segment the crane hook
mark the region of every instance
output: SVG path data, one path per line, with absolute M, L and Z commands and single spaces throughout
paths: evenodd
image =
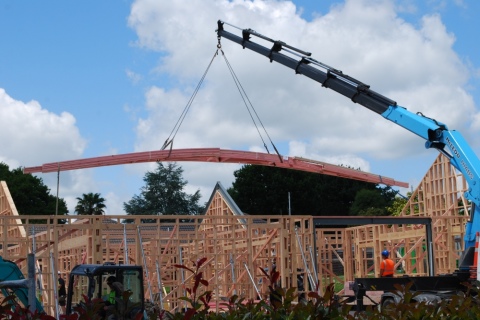
M 218 49 L 221 49 L 221 37 L 219 36 L 217 36 L 218 43 L 217 46 Z

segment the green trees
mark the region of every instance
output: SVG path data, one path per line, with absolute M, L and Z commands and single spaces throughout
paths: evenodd
M 188 182 L 182 179 L 183 169 L 174 163 L 168 163 L 167 167 L 158 161 L 157 168 L 154 172 L 147 172 L 144 178 L 145 186 L 141 188 L 140 195 L 136 195 L 128 202 L 124 204 L 124 209 L 128 215 L 197 215 L 205 209 L 197 204 L 201 197 L 199 189 L 192 195 L 188 195 L 183 191 Z
M 407 197 L 405 198 L 397 196 L 393 201 L 390 207 L 387 208 L 387 210 L 391 216 L 399 216 L 406 205 L 408 201 L 407 199 L 411 197 L 412 193 L 411 192 L 407 192 Z M 411 214 L 410 209 L 411 208 L 407 208 L 405 212 L 406 215 Z M 415 212 L 413 213 L 418 213 L 418 208 L 416 205 L 414 208 Z
M 50 189 L 44 184 L 42 179 L 29 174 L 24 174 L 22 168 L 13 169 L 11 172 L 8 165 L 2 162 L 0 165 L 0 181 L 6 181 L 9 190 L 17 210 L 20 215 L 55 215 L 56 211 L 57 200 L 56 196 L 50 194 Z M 60 198 L 58 202 L 58 215 L 66 215 L 68 211 L 66 203 L 64 199 Z
M 383 189 L 378 187 L 372 190 L 366 189 L 362 189 L 357 192 L 355 196 L 354 202 L 350 208 L 350 215 L 371 216 L 384 216 L 390 214 L 388 208 L 393 205 L 396 193 L 388 187 Z
M 234 172 L 235 180 L 228 191 L 241 210 L 248 214 L 273 215 L 289 215 L 289 202 L 288 197 L 290 193 L 290 209 L 292 215 L 298 215 L 335 216 L 369 214 L 382 215 L 387 214 L 385 207 L 389 206 L 394 196 L 394 192 L 387 189 L 378 188 L 376 184 L 307 172 L 270 167 L 246 165 Z M 373 198 L 371 202 L 367 202 L 364 196 L 369 196 Z M 370 210 L 371 206 L 382 210 Z M 357 194 L 362 191 L 356 199 Z
M 90 193 L 86 194 L 83 194 L 81 198 L 79 197 L 76 198 L 78 202 L 75 208 L 75 212 L 79 215 L 101 215 L 105 213 L 104 209 L 106 208 L 105 199 L 101 197 L 99 193 Z

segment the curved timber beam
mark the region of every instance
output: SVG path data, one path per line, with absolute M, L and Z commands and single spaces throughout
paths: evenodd
M 275 154 L 270 154 L 255 152 L 230 150 L 226 150 L 217 148 L 198 148 L 196 149 L 180 149 L 139 152 L 66 161 L 47 163 L 40 166 L 30 167 L 24 167 L 24 173 L 44 173 L 73 170 L 106 166 L 152 162 L 203 162 L 236 163 L 269 166 L 305 171 L 374 183 L 408 188 L 408 183 L 394 180 L 395 179 L 327 163 L 298 157 L 291 157 L 283 156 L 282 160 Z

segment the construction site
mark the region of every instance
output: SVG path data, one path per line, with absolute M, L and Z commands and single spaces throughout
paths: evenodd
M 212 190 L 204 215 L 194 216 L 31 216 L 18 214 L 6 183 L 2 181 L 0 187 L 0 256 L 15 263 L 27 275 L 27 254 L 35 253 L 37 296 L 48 314 L 55 314 L 55 290 L 57 269 L 66 280 L 71 269 L 78 264 L 96 264 L 111 263 L 143 266 L 145 298 L 174 313 L 186 303 L 178 298 L 186 296 L 186 288 L 192 285 L 192 274 L 174 265 L 190 266 L 199 259 L 206 258 L 202 271 L 214 296 L 212 306 L 235 294 L 248 299 L 268 299 L 267 280 L 259 269 L 267 271 L 275 267 L 280 273 L 282 287 L 297 287 L 299 292 L 313 290 L 318 282 L 320 293 L 332 282 L 339 295 L 349 290 L 348 284 L 358 277 L 378 277 L 382 250 L 390 250 L 398 273 L 414 276 L 438 275 L 455 272 L 464 247 L 465 224 L 469 218 L 470 207 L 464 196 L 467 186 L 464 177 L 452 166 L 447 158 L 440 154 L 414 190 L 400 216 L 389 218 L 388 222 L 372 217 L 337 217 L 334 212 L 327 218 L 308 216 L 274 216 L 270 214 L 250 216 L 235 204 L 220 182 Z M 48 223 L 38 224 L 38 219 L 44 219 Z
M 413 283 L 412 289 L 428 304 L 442 299 L 447 291 L 452 296 L 463 290 L 465 282 L 480 279 L 480 273 L 477 267 L 480 222 L 473 217 L 480 215 L 480 161 L 460 133 L 433 119 L 398 106 L 396 102 L 370 89 L 368 85 L 310 57 L 310 53 L 264 36 L 250 29 L 242 29 L 241 36 L 226 31 L 223 25 L 232 26 L 219 20 L 217 30 L 218 50 L 222 39 L 227 39 L 289 68 L 342 95 L 423 138 L 427 149 L 436 149 L 439 154 L 416 187 L 412 191 L 403 208 L 397 216 L 339 216 L 334 211 L 323 217 L 273 214 L 250 215 L 237 205 L 220 182 L 214 186 L 204 212 L 199 215 L 148 215 L 43 216 L 18 214 L 6 183 L 0 184 L 0 256 L 14 264 L 16 269 L 38 285 L 29 294 L 28 304 L 33 295 L 47 313 L 58 317 L 57 274 L 68 281 L 66 314 L 72 314 L 71 306 L 82 302 L 82 293 L 106 300 L 107 287 L 113 284 L 112 273 L 95 274 L 98 267 L 117 266 L 114 279 L 125 284 L 136 282 L 134 286 L 141 294 L 132 297 L 143 303 L 146 299 L 161 309 L 176 312 L 187 310 L 185 298 L 199 282 L 194 273 L 197 261 L 201 261 L 202 282 L 198 292 L 212 291 L 210 307 L 218 312 L 221 303 L 236 295 L 247 300 L 268 300 L 270 292 L 266 275 L 273 270 L 279 271 L 279 287 L 296 288 L 299 300 L 303 293 L 314 291 L 323 294 L 331 284 L 338 296 L 353 297 L 358 307 L 363 307 L 366 292 L 379 293 L 381 299 L 372 302 L 383 307 L 395 302 L 396 297 L 387 295 L 399 284 Z M 244 163 L 312 172 L 391 186 L 409 188 L 407 184 L 394 179 L 313 160 L 254 152 L 223 150 L 218 148 L 165 150 L 169 143 L 165 143 L 162 150 L 50 163 L 24 169 L 24 174 L 56 172 L 130 163 L 188 161 L 226 163 Z M 390 277 L 381 277 L 382 256 L 393 259 Z M 253 41 L 251 36 L 273 43 L 271 49 Z M 118 297 L 112 288 L 110 294 L 114 304 Z M 130 272 L 120 270 L 121 266 L 132 266 Z M 76 281 L 81 276 L 87 276 L 88 280 Z

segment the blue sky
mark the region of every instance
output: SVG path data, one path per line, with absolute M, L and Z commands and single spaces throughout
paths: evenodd
M 1 140 L 0 160 L 14 168 L 64 160 L 159 149 L 171 131 L 216 49 L 216 20 L 221 19 L 243 28 L 251 28 L 260 33 L 313 53 L 313 57 L 371 85 L 372 89 L 387 96 L 414 112 L 420 111 L 460 131 L 479 154 L 480 52 L 478 41 L 480 3 L 476 1 L 353 0 L 349 1 L 204 1 L 198 0 L 184 1 L 22 1 L 4 0 L 0 5 L 0 133 Z M 221 45 L 273 140 L 283 155 L 300 156 L 336 164 L 345 164 L 410 183 L 414 189 L 438 154 L 424 148 L 420 139 L 344 98 L 286 69 L 224 40 Z M 264 152 L 262 144 L 221 59 L 216 60 L 173 144 L 177 148 L 213 147 Z M 60 196 L 66 199 L 72 215 L 76 197 L 88 192 L 99 192 L 106 198 L 108 214 L 123 214 L 123 203 L 139 193 L 145 171 L 154 169 L 154 164 L 100 168 L 61 173 Z M 185 169 L 184 178 L 189 181 L 188 193 L 200 189 L 206 202 L 217 180 L 229 188 L 237 165 L 193 163 L 178 163 Z M 56 193 L 56 174 L 38 174 Z

